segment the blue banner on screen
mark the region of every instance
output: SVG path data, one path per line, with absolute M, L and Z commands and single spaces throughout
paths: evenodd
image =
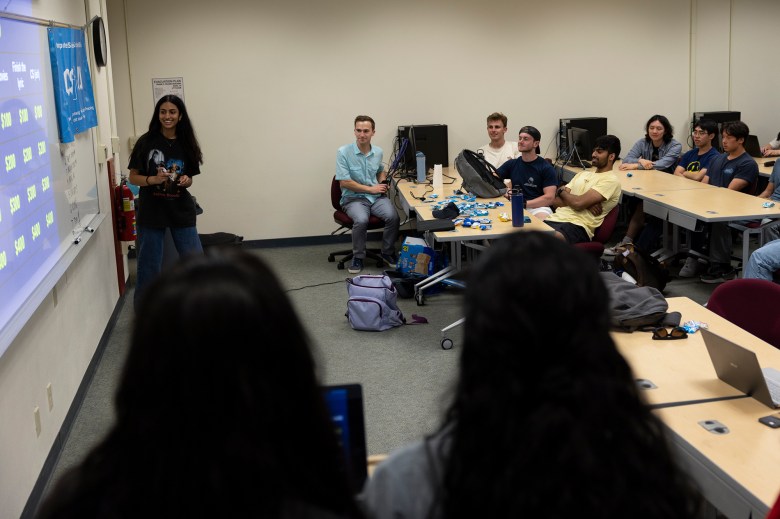
M 66 28 L 49 28 L 48 33 L 54 91 L 57 110 L 60 141 L 64 143 L 72 142 L 75 135 L 97 125 L 95 106 L 86 52 L 84 34 L 81 30 Z

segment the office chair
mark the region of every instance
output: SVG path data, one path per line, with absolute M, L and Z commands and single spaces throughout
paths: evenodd
M 764 245 L 768 229 L 780 224 L 780 220 L 771 220 L 765 224 L 761 224 L 761 220 L 744 222 L 729 222 L 728 227 L 742 233 L 742 254 L 740 260 L 742 269 L 744 268 L 749 257 L 749 253 L 750 239 L 751 235 L 758 235 L 758 248 Z M 755 196 L 758 194 L 758 177 L 746 192 Z
M 774 346 L 780 349 L 780 320 L 776 318 L 777 310 L 780 305 L 780 285 L 769 281 L 757 279 L 734 279 L 717 286 L 711 295 L 706 307 L 715 313 Z
M 596 230 L 591 242 L 579 243 L 575 245 L 585 252 L 599 258 L 601 257 L 604 251 L 604 247 L 611 237 L 616 225 L 619 213 L 619 203 L 607 214 L 602 223 Z
M 354 224 L 353 220 L 343 211 L 340 205 L 341 191 L 340 184 L 334 176 L 331 183 L 330 195 L 333 209 L 334 209 L 333 218 L 335 223 L 339 225 L 339 228 L 333 231 L 330 235 L 341 235 L 351 230 Z M 353 257 L 352 249 L 331 252 L 328 257 L 328 262 L 334 262 L 336 256 L 345 256 L 337 264 L 337 269 L 343 270 L 345 263 L 351 261 Z M 366 248 L 366 259 L 375 260 L 378 268 L 382 268 L 385 264 L 382 258 L 380 249 L 370 249 Z M 386 222 L 371 214 L 368 224 L 368 231 L 384 228 Z

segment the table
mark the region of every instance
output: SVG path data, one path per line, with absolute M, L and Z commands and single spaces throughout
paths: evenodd
M 652 389 L 643 389 L 643 394 L 650 405 L 658 408 L 693 404 L 705 401 L 739 397 L 744 397 L 743 393 L 718 379 L 700 333 L 690 334 L 685 340 L 662 341 L 652 340 L 650 333 L 644 332 L 625 333 L 613 332 L 612 336 L 618 349 L 631 366 L 636 379 L 651 381 L 656 387 Z M 686 297 L 667 298 L 670 312 L 680 312 L 682 316 L 681 323 L 692 320 L 707 323 L 712 331 L 754 351 L 762 366 L 780 366 L 780 351 L 772 346 Z
M 771 157 L 753 157 L 757 164 L 759 169 L 759 175 L 766 177 L 768 177 L 771 175 L 774 165 L 766 166 L 764 164 L 770 161 L 780 160 L 780 157 L 773 156 Z
M 765 517 L 780 491 L 780 429 L 772 429 L 758 422 L 758 418 L 776 413 L 752 398 L 728 400 L 657 409 L 653 411 L 664 423 L 670 432 L 682 463 L 699 485 L 706 499 L 722 513 L 731 518 L 761 518 Z M 704 429 L 698 422 L 715 419 L 729 429 L 728 434 L 715 434 Z
M 640 332 L 629 334 L 614 332 L 613 337 L 620 352 L 629 363 L 637 379 L 651 380 L 657 387 L 642 391 L 645 398 L 670 431 L 681 460 L 699 484 L 708 500 L 729 518 L 764 517 L 780 490 L 780 429 L 771 429 L 758 422 L 758 418 L 772 414 L 773 410 L 741 393 L 718 379 L 699 333 L 689 335 L 688 339 L 675 341 L 654 341 L 649 334 Z M 755 352 L 761 365 L 780 368 L 780 351 L 688 298 L 668 298 L 669 311 L 680 311 L 683 322 L 693 320 L 707 323 L 711 330 Z M 697 423 L 704 420 L 717 420 L 727 426 L 731 432 L 725 435 L 717 435 L 707 431 Z

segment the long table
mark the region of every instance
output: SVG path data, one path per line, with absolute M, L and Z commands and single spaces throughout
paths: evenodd
M 731 518 L 764 517 L 780 491 L 780 429 L 772 429 L 758 422 L 758 418 L 773 414 L 773 410 L 745 395 L 718 379 L 708 355 L 700 333 L 690 334 L 687 339 L 672 341 L 654 341 L 648 333 L 636 332 L 629 334 L 614 332 L 613 337 L 620 352 L 629 363 L 645 398 L 669 430 L 682 461 L 700 486 L 706 498 L 722 513 Z M 680 311 L 683 322 L 692 320 L 706 323 L 710 330 L 755 352 L 761 365 L 780 368 L 780 351 L 688 298 L 668 298 L 669 311 Z M 729 429 L 728 434 L 715 434 L 704 429 L 698 422 L 716 419 Z

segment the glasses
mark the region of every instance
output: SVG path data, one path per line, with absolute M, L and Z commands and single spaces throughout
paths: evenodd
M 678 326 L 671 329 L 670 331 L 663 327 L 654 328 L 652 338 L 654 340 L 672 340 L 687 339 L 688 335 L 687 331 L 683 327 Z
M 702 136 L 707 135 L 707 132 L 705 131 L 694 130 L 692 133 L 693 135 L 698 136 Z

